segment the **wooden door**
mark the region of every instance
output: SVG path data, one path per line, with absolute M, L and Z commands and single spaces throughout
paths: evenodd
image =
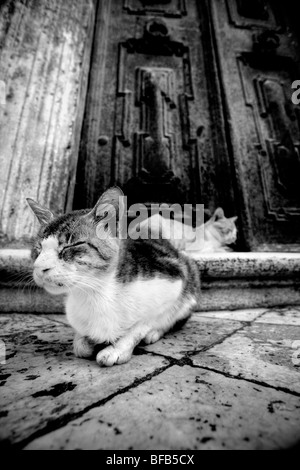
M 132 202 L 202 203 L 212 211 L 218 204 L 233 213 L 233 185 L 230 181 L 230 166 L 226 153 L 226 145 L 222 141 L 222 118 L 218 92 L 216 85 L 216 72 L 211 46 L 204 47 L 209 31 L 201 26 L 201 18 L 196 0 L 145 1 L 137 0 L 103 0 L 99 2 L 98 21 L 95 37 L 95 47 L 83 133 L 75 199 L 75 207 L 91 206 L 105 188 L 112 184 L 119 184 Z M 225 188 L 222 182 L 224 174 L 229 181 Z
M 265 250 L 298 250 L 300 241 L 299 154 L 299 110 L 291 103 L 291 82 L 300 78 L 298 59 L 298 43 L 285 8 L 283 14 L 277 2 L 262 0 L 101 0 L 98 4 L 98 15 L 88 96 L 82 136 L 75 195 L 75 208 L 90 207 L 110 184 L 120 185 L 129 198 L 129 203 L 141 202 L 147 204 L 155 202 L 180 203 L 202 203 L 211 212 L 218 206 L 223 206 L 227 215 L 239 215 L 240 249 Z
M 292 104 L 292 83 L 300 78 L 299 61 L 299 41 L 292 25 L 297 11 L 292 8 L 298 2 L 258 0 L 220 0 L 212 2 L 212 21 L 215 33 L 222 84 L 224 90 L 226 119 L 232 150 L 233 166 L 240 204 L 240 215 L 247 245 L 251 250 L 268 251 L 300 251 L 300 161 L 299 157 L 300 143 L 300 107 Z

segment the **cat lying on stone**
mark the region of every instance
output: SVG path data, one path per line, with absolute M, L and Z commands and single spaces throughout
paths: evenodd
M 70 324 L 75 329 L 74 350 L 76 357 L 88 358 L 93 356 L 95 344 L 106 343 L 107 347 L 97 353 L 96 360 L 100 366 L 110 366 L 127 362 L 131 357 L 135 346 L 143 340 L 147 344 L 154 343 L 177 324 L 181 324 L 190 317 L 193 308 L 197 305 L 200 292 L 199 270 L 195 261 L 182 254 L 167 240 L 120 239 L 117 233 L 120 229 L 121 217 L 120 203 L 122 192 L 116 187 L 105 192 L 92 210 L 76 211 L 56 218 L 51 212 L 31 199 L 27 201 L 42 226 L 32 248 L 33 266 L 33 277 L 38 286 L 42 287 L 52 294 L 65 294 L 66 313 Z M 118 229 L 115 234 L 110 222 L 115 219 Z
M 141 238 L 149 236 L 150 233 L 155 234 L 159 233 L 161 237 L 167 239 L 180 251 L 185 251 L 186 255 L 190 257 L 197 258 L 206 253 L 219 253 L 233 250 L 229 247 L 237 241 L 237 229 L 235 223 L 238 217 L 226 218 L 223 209 L 218 208 L 212 217 L 207 222 L 196 229 L 175 220 L 169 220 L 164 218 L 158 214 L 151 217 L 140 223 L 138 228 Z

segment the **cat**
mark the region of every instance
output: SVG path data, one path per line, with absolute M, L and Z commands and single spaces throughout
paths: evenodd
M 222 208 L 217 208 L 210 220 L 209 219 L 206 223 L 199 227 L 198 231 L 202 231 L 203 237 L 199 237 L 200 243 L 196 240 L 191 242 L 187 242 L 185 247 L 186 253 L 190 253 L 190 256 L 193 256 L 192 251 L 197 257 L 197 253 L 219 253 L 232 251 L 231 245 L 235 243 L 237 239 L 237 229 L 235 224 L 237 217 L 226 218 Z
M 119 188 L 111 188 L 102 195 L 93 209 L 76 211 L 56 218 L 52 212 L 31 199 L 27 199 L 28 203 L 41 225 L 40 231 L 32 246 L 33 276 L 36 284 L 52 294 L 65 294 L 65 305 L 68 321 L 75 331 L 75 336 L 73 345 L 75 356 L 83 358 L 93 357 L 95 345 L 105 343 L 106 347 L 96 354 L 96 361 L 101 366 L 111 366 L 129 361 L 135 347 L 143 340 L 147 345 L 156 342 L 176 325 L 183 324 L 190 316 L 199 299 L 200 289 L 199 270 L 196 263 L 181 253 L 167 240 L 122 239 L 119 235 L 121 224 L 121 208 L 120 203 L 123 193 Z M 117 230 L 114 234 L 110 221 L 115 219 L 117 223 Z
M 139 230 L 140 238 L 151 236 L 148 234 L 158 234 L 162 237 L 169 240 L 173 245 L 177 249 L 184 252 L 188 257 L 197 258 L 202 253 L 219 253 L 233 250 L 229 247 L 237 241 L 237 229 L 235 223 L 238 217 L 226 218 L 222 208 L 218 208 L 210 219 L 206 223 L 195 229 L 176 220 L 168 220 L 157 214 L 140 223 L 135 229 L 135 231 Z

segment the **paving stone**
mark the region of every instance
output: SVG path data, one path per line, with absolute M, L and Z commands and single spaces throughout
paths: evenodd
M 261 317 L 256 320 L 256 322 L 261 323 L 281 324 L 284 325 L 293 325 L 300 326 L 300 309 L 294 308 L 284 308 L 286 309 L 267 310 Z M 300 336 L 299 339 L 300 341 Z
M 49 321 L 38 329 L 41 318 L 37 317 L 37 325 L 27 329 L 27 324 L 23 322 L 23 331 L 15 332 L 10 336 L 5 336 L 6 356 L 6 364 L 2 367 L 1 372 L 2 376 L 9 375 L 2 387 L 1 394 L 1 406 L 6 405 L 27 396 L 31 396 L 34 392 L 45 389 L 45 386 L 55 385 L 63 376 L 69 372 L 69 367 L 72 363 L 73 356 L 72 349 L 73 333 L 71 328 L 64 325 L 60 325 Z
M 51 313 L 47 315 L 43 314 L 42 317 L 55 322 L 62 323 L 68 325 L 69 325 L 69 323 L 65 314 L 53 314 Z
M 73 332 L 71 327 L 40 316 L 33 317 L 26 315 L 12 315 L 4 325 L 12 327 L 12 334 L 4 336 L 6 351 L 6 364 L 0 367 L 0 439 L 5 439 L 12 443 L 19 442 L 58 419 L 64 419 L 64 416 L 79 412 L 94 403 L 102 400 L 162 367 L 167 365 L 169 361 L 150 355 L 134 356 L 132 360 L 127 364 L 109 369 L 99 368 L 95 361 L 89 361 L 75 358 L 72 351 Z
M 210 312 L 206 312 L 202 314 L 201 315 L 207 318 L 218 318 L 224 320 L 231 320 L 245 322 L 251 322 L 261 315 L 265 312 L 266 312 L 266 308 L 261 308 L 263 309 L 250 309 L 222 311 Z
M 219 374 L 187 366 L 174 366 L 159 375 L 131 390 L 114 398 L 100 407 L 94 408 L 81 417 L 69 423 L 57 430 L 35 440 L 28 445 L 26 449 L 119 449 L 182 450 L 205 449 L 273 449 L 288 448 L 300 439 L 300 403 L 298 398 L 286 393 L 250 384 L 242 380 L 232 379 Z
M 11 335 L 27 332 L 31 332 L 42 328 L 47 327 L 52 323 L 47 319 L 42 316 L 38 316 L 29 314 L 0 314 L 0 337 L 13 336 Z
M 299 365 L 300 361 L 298 357 L 300 350 L 300 327 L 290 325 L 257 323 L 247 327 L 228 338 L 221 344 L 215 346 L 208 351 L 200 353 L 193 357 L 193 364 L 205 367 L 250 380 L 254 380 L 265 383 L 271 386 L 289 390 L 300 394 L 300 369 Z
M 214 318 L 207 318 L 201 314 L 194 314 L 182 328 L 176 332 L 168 334 L 155 344 L 144 347 L 145 350 L 151 352 L 179 359 L 186 355 L 186 353 L 193 351 L 198 351 L 205 347 L 207 347 L 223 339 L 238 329 L 242 327 L 242 323 L 235 321 L 228 321 L 224 322 L 222 319 Z
M 73 332 L 64 315 L 11 315 L 0 315 L 0 324 L 6 348 L 6 363 L 0 369 L 0 438 L 12 444 L 29 443 L 28 448 L 163 449 L 209 449 L 222 448 L 269 449 L 286 448 L 300 441 L 300 357 L 300 326 L 298 326 L 297 308 L 226 312 L 194 314 L 184 328 L 153 345 L 138 349 L 129 364 L 108 369 L 100 369 L 95 362 L 76 359 L 72 352 Z M 175 360 L 188 356 L 196 365 L 180 367 L 158 355 L 169 356 Z M 245 325 L 245 321 L 252 321 L 252 325 Z

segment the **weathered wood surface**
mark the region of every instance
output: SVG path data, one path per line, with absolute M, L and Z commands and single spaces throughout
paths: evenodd
M 251 310 L 195 314 L 183 329 L 150 346 L 140 346 L 130 363 L 109 369 L 101 369 L 93 362 L 74 358 L 72 351 L 72 330 L 66 323 L 65 317 L 58 315 L 0 315 L 1 339 L 6 348 L 5 364 L 1 364 L 0 381 L 0 426 L 1 444 L 30 449 L 192 449 L 273 449 L 288 448 L 300 441 L 300 392 L 299 387 L 300 309 L 286 308 L 277 310 Z
M 0 180 L 0 239 L 4 243 L 15 240 L 19 241 L 29 238 L 35 231 L 34 219 L 26 203 L 25 197 L 31 197 L 59 212 L 71 209 L 76 172 L 78 152 L 87 86 L 95 16 L 95 8 L 93 0 L 48 0 L 34 1 L 9 0 L 0 4 L 0 81 L 5 92 L 0 104 L 0 163 L 1 167 Z
M 89 89 L 80 152 L 77 193 L 75 197 L 75 208 L 91 206 L 110 183 L 118 184 L 128 196 L 129 204 L 159 202 L 180 203 L 201 203 L 212 211 L 221 203 L 228 215 L 236 213 L 231 172 L 226 142 L 216 64 L 209 27 L 208 13 L 204 3 L 193 0 L 182 2 L 171 0 L 167 2 L 157 2 L 102 0 L 99 5 Z
M 236 198 L 241 206 L 239 216 L 249 249 L 253 251 L 300 251 L 300 203 L 299 180 L 300 171 L 299 148 L 300 114 L 298 106 L 292 103 L 292 82 L 300 77 L 299 42 L 298 28 L 293 25 L 296 14 L 296 2 L 218 0 L 209 2 L 212 13 L 212 20 L 220 62 L 220 74 L 224 91 L 228 130 L 233 151 L 232 155 L 237 184 Z

